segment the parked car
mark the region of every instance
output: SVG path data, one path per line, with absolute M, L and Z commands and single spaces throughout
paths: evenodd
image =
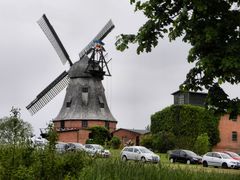
M 98 155 L 96 156 L 106 157 L 110 157 L 111 155 L 110 151 L 105 149 L 100 145 L 96 144 L 85 144 L 84 147 L 86 152 L 90 154 L 91 156 L 95 156 Z
M 198 164 L 202 162 L 202 157 L 193 152 L 189 150 L 177 149 L 179 150 L 173 150 L 169 152 L 169 159 L 171 163 L 178 162 L 180 162 L 190 164 Z
M 237 153 L 229 151 L 225 151 L 222 153 L 226 153 L 227 154 L 234 159 L 239 161 L 240 163 L 240 157 Z
M 128 146 L 123 149 L 120 154 L 120 157 L 123 161 L 132 160 L 145 162 L 149 162 L 158 163 L 160 162 L 160 158 L 159 156 L 148 149 L 142 146 Z
M 227 154 L 219 152 L 209 152 L 204 155 L 202 160 L 203 164 L 203 167 L 213 166 L 215 167 L 232 168 L 240 168 L 240 162 L 232 158 Z
M 80 143 L 75 143 L 71 142 L 73 143 L 68 143 L 68 146 L 67 151 L 85 151 L 85 147 Z
M 55 146 L 56 150 L 58 153 L 62 153 L 66 152 L 68 148 L 68 144 L 63 142 L 57 142 Z

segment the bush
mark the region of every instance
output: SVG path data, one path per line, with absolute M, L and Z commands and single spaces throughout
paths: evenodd
M 194 151 L 198 154 L 202 155 L 209 151 L 209 146 L 210 146 L 209 142 L 209 138 L 207 134 L 208 133 L 204 133 L 204 134 L 199 135 L 196 140 L 194 146 Z
M 112 148 L 115 149 L 119 149 L 120 145 L 121 145 L 121 141 L 118 137 L 114 136 L 113 136 L 110 142 Z
M 153 149 L 156 151 L 163 153 L 167 152 L 169 150 L 173 149 L 175 146 L 175 137 L 173 133 L 165 131 L 162 131 L 158 133 L 153 135 Z
M 145 147 L 151 149 L 153 149 L 153 138 L 152 134 L 146 134 L 148 135 L 143 135 L 141 138 L 140 144 Z

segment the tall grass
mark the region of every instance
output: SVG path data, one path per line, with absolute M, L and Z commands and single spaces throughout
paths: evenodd
M 88 180 L 126 180 L 124 179 L 131 180 L 171 180 L 175 179 L 180 180 L 209 180 L 214 179 L 218 180 L 239 179 L 239 174 L 220 173 L 216 173 L 212 172 L 210 173 L 203 170 L 198 171 L 194 171 L 190 169 L 182 168 L 174 168 L 168 165 L 164 166 L 160 164 L 144 164 L 140 162 L 139 163 L 135 162 L 123 162 L 116 159 L 97 159 L 91 167 L 87 167 L 82 173 L 79 179 Z

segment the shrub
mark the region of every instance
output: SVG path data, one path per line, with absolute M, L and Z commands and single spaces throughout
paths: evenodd
M 196 140 L 194 144 L 194 151 L 198 154 L 202 155 L 209 151 L 209 138 L 207 134 L 208 133 L 204 133 L 200 135 L 199 135 Z
M 148 135 L 143 135 L 141 138 L 140 144 L 143 146 L 147 147 L 145 148 L 153 149 L 153 135 L 151 134 L 146 134 Z
M 153 149 L 159 152 L 164 153 L 171 149 L 173 149 L 175 146 L 175 137 L 173 133 L 165 131 L 162 131 L 158 133 L 153 135 Z
M 118 137 L 114 136 L 113 136 L 110 143 L 112 148 L 114 149 L 118 149 L 120 147 L 121 143 L 121 141 Z

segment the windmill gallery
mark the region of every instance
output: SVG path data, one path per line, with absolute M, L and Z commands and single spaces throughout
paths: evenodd
M 105 51 L 102 40 L 109 34 L 114 27 L 114 23 L 110 20 L 96 36 L 79 54 L 79 59 L 77 62 L 73 63 L 70 59 L 56 32 L 45 15 L 44 14 L 38 22 L 39 25 L 51 43 L 56 51 L 63 64 L 67 62 L 71 65 L 69 70 L 62 73 L 49 85 L 41 92 L 37 96 L 26 108 L 29 110 L 32 115 L 38 111 L 54 98 L 58 94 L 67 87 L 64 101 L 61 109 L 57 116 L 53 119 L 54 127 L 58 134 L 59 141 L 85 143 L 89 137 L 90 131 L 87 129 L 94 126 L 102 126 L 107 128 L 111 132 L 115 130 L 117 122 L 111 113 L 106 100 L 104 89 L 102 82 L 104 76 L 111 76 L 110 72 L 108 68 L 108 63 L 105 59 Z

